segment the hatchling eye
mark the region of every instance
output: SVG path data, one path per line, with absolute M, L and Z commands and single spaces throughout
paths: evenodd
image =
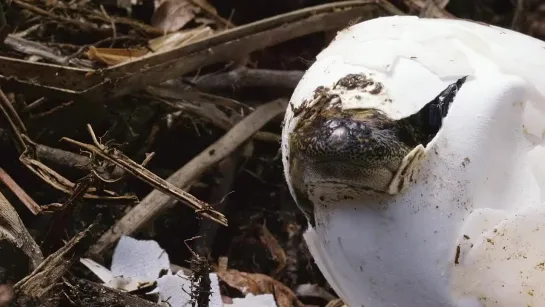
M 326 121 L 325 125 L 330 128 L 333 129 L 335 129 L 339 127 L 342 123 L 337 119 L 330 119 Z
M 338 126 L 337 128 L 333 129 L 329 137 L 328 141 L 331 146 L 335 146 L 339 147 L 342 146 L 349 134 L 350 133 L 348 128 L 344 126 Z

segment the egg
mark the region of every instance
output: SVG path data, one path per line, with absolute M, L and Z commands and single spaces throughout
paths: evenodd
M 292 196 L 307 218 L 309 224 L 304 236 L 314 260 L 329 283 L 343 301 L 350 307 L 443 307 L 545 306 L 545 207 L 544 203 L 545 179 L 545 42 L 513 31 L 467 20 L 418 18 L 414 16 L 391 16 L 369 20 L 340 31 L 332 43 L 318 55 L 295 89 L 285 116 L 281 144 L 285 177 Z

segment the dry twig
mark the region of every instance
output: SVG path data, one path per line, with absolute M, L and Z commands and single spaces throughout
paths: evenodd
M 199 214 L 223 225 L 227 226 L 227 221 L 223 214 L 216 211 L 208 204 L 198 199 L 192 195 L 182 190 L 154 174 L 141 165 L 133 161 L 115 148 L 109 148 L 98 141 L 90 125 L 86 125 L 92 137 L 94 145 L 86 144 L 67 138 L 61 139 L 79 147 L 105 160 L 118 166 L 128 173 L 149 184 L 158 190 L 174 198 L 187 204 Z
M 219 23 L 220 23 L 224 24 L 226 28 L 232 28 L 235 26 L 229 20 L 225 19 L 217 14 L 217 12 L 213 6 L 208 3 L 208 1 L 196 0 L 190 0 L 193 4 L 199 7 L 205 12 L 213 18 Z
M 277 88 L 294 89 L 304 74 L 304 71 L 273 70 L 261 69 L 251 69 L 244 67 L 242 67 L 226 73 L 213 74 L 203 76 L 194 82 L 197 88 L 207 91 L 213 91 L 229 89 L 238 89 L 250 87 L 258 87 Z
M 7 23 L 5 11 L 7 5 L 5 5 L 6 3 L 2 1 L 0 1 L 0 44 L 2 44 L 9 33 L 11 29 L 11 28 Z
M 8 173 L 6 173 L 0 166 L 0 182 L 3 182 L 6 187 L 11 190 L 24 205 L 35 215 L 39 214 L 41 210 L 39 205 L 11 178 Z
M 451 19 L 456 17 L 447 11 L 445 8 L 449 1 L 450 0 L 405 0 L 404 2 L 408 7 L 417 12 L 420 17 L 435 18 L 447 18 Z
M 148 307 L 160 307 L 160 305 L 141 298 L 133 294 L 110 288 L 102 284 L 95 283 L 87 280 L 72 278 L 70 280 L 65 282 L 65 284 L 68 289 L 68 295 L 73 302 L 74 300 L 74 306 L 83 307 L 112 306 Z M 91 300 L 88 298 L 94 298 Z
M 286 267 L 286 253 L 280 245 L 278 241 L 265 225 L 261 225 L 258 231 L 260 242 L 269 250 L 273 260 L 277 262 L 277 266 L 270 275 L 275 279 L 281 271 Z
M 232 190 L 236 175 L 238 165 L 241 159 L 241 149 L 235 151 L 229 156 L 223 160 L 218 165 L 218 169 L 221 179 L 211 192 L 210 198 L 210 202 L 215 204 L 215 208 L 223 213 L 228 202 L 227 196 Z M 218 229 L 219 229 L 219 224 L 204 220 L 200 222 L 198 235 L 200 239 L 195 241 L 195 247 L 196 253 L 207 257 L 211 253 Z
M 89 171 L 94 170 L 98 172 L 100 176 L 109 179 L 122 177 L 124 175 L 124 171 L 120 168 L 116 166 L 113 171 L 109 172 L 104 169 L 104 170 L 93 168 L 91 159 L 89 157 L 78 154 L 60 149 L 47 146 L 40 144 L 35 144 L 35 154 L 38 160 L 43 160 L 51 162 L 57 165 L 84 171 Z
M 71 194 L 76 185 L 49 167 L 34 158 L 38 145 L 27 136 L 27 131 L 24 124 L 10 102 L 0 88 L 0 112 L 5 118 L 9 124 L 11 136 L 20 154 L 19 160 L 23 163 L 24 166 L 41 179 L 52 187 L 67 194 Z M 135 195 L 119 196 L 114 192 L 107 190 L 101 190 L 108 195 L 101 195 L 89 194 L 98 191 L 93 187 L 89 187 L 83 195 L 84 198 L 95 199 L 122 200 L 136 200 Z
M 32 63 L 0 57 L 0 80 L 8 81 L 16 85 L 32 88 L 34 92 L 66 100 L 79 100 L 86 99 L 98 101 L 125 95 L 150 85 L 157 84 L 170 79 L 176 78 L 205 66 L 241 58 L 254 51 L 286 41 L 313 33 L 343 28 L 351 23 L 384 15 L 404 14 L 385 0 L 353 0 L 331 3 L 307 8 L 276 16 L 225 31 L 185 46 L 111 67 L 100 71 L 62 67 L 40 63 Z M 37 81 L 32 71 L 40 70 L 40 77 Z
M 96 227 L 96 224 L 92 224 L 83 231 L 75 236 L 64 246 L 54 253 L 49 256 L 29 275 L 16 283 L 14 287 L 16 294 L 23 294 L 30 297 L 41 299 L 45 297 L 72 265 L 82 255 L 85 250 L 84 245 L 89 244 L 88 240 Z
M 58 21 L 64 23 L 74 26 L 84 31 L 89 32 L 93 31 L 97 31 L 100 29 L 96 25 L 88 22 L 84 22 L 57 15 L 46 10 L 40 8 L 30 3 L 26 2 L 22 0 L 12 0 L 13 3 L 17 5 L 34 13 L 45 16 Z
M 30 259 L 33 269 L 37 267 L 43 260 L 42 252 L 26 228 L 12 205 L 11 205 L 1 192 L 0 195 L 0 240 L 6 240 L 24 252 Z
M 91 62 L 60 55 L 56 50 L 43 45 L 37 42 L 31 41 L 11 34 L 6 37 L 4 42 L 6 46 L 7 46 L 14 50 L 27 55 L 31 55 L 38 56 L 45 59 L 57 64 L 61 65 L 65 65 L 70 64 L 80 67 L 93 67 Z
M 172 108 L 184 111 L 197 116 L 206 120 L 215 126 L 227 131 L 233 127 L 234 123 L 228 116 L 217 108 L 217 106 L 222 106 L 233 110 L 250 111 L 254 109 L 237 101 L 227 98 L 206 93 L 186 91 L 176 86 L 174 82 L 167 85 L 163 85 L 160 87 L 150 87 L 146 90 L 153 95 L 152 99 L 156 99 L 160 102 L 165 104 Z M 258 131 L 251 137 L 256 140 L 277 143 L 280 141 L 280 136 L 271 132 L 263 131 Z M 170 101 L 172 100 L 180 100 L 178 101 Z
M 208 307 L 211 293 L 210 266 L 206 257 L 198 254 L 189 246 L 188 241 L 194 240 L 200 237 L 195 237 L 183 241 L 190 252 L 192 256 L 190 261 L 191 273 L 190 277 L 191 287 L 191 300 L 192 306 L 195 306 L 195 302 L 197 307 Z
M 237 148 L 274 117 L 284 112 L 287 105 L 287 101 L 280 99 L 266 104 L 258 108 L 252 113 L 242 120 L 221 138 L 198 155 L 167 179 L 169 183 L 182 189 L 186 189 L 208 169 L 231 154 Z M 172 205 L 175 201 L 168 196 L 156 190 L 149 194 L 101 237 L 91 249 L 91 253 L 97 255 L 101 254 L 123 235 L 127 235 L 132 233 L 148 223 Z

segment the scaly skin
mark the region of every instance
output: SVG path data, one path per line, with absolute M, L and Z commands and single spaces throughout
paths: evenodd
M 397 120 L 393 120 L 380 110 L 368 108 L 343 110 L 338 96 L 325 88 L 316 89 L 314 100 L 304 104 L 302 109 L 293 111 L 300 117 L 293 131 L 289 137 L 289 152 L 290 175 L 296 198 L 296 202 L 311 224 L 314 225 L 313 208 L 311 197 L 313 190 L 311 186 L 319 182 L 356 189 L 365 194 L 395 195 L 405 190 L 418 172 L 418 164 L 424 156 L 424 147 L 439 130 L 443 117 L 448 113 L 448 107 L 457 91 L 464 82 L 465 77 L 446 89 L 418 112 L 408 117 Z M 350 74 L 339 80 L 333 89 L 343 88 L 352 89 L 358 87 L 363 90 L 371 86 L 375 86 L 369 92 L 381 87 L 363 75 L 354 75 Z

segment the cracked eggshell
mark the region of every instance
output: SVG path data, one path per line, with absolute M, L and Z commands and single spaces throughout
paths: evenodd
M 80 262 L 84 265 L 95 274 L 98 278 L 102 280 L 105 286 L 115 289 L 123 291 L 130 292 L 135 291 L 153 284 L 153 281 L 135 279 L 129 276 L 125 275 L 114 276 L 110 270 L 94 261 L 88 258 L 80 258 Z
M 87 258 L 80 258 L 80 263 L 81 263 L 94 273 L 102 282 L 107 283 L 111 280 L 112 280 L 113 276 L 110 270 L 98 263 L 91 259 Z
M 151 281 L 155 280 L 160 277 L 161 272 L 166 273 L 170 273 L 170 263 L 168 255 L 165 250 L 161 248 L 157 242 L 152 240 L 139 240 L 126 236 L 122 236 L 119 241 L 115 249 L 112 259 L 111 271 L 114 276 L 128 276 L 138 280 Z
M 319 86 L 331 87 L 336 81 L 350 73 L 363 73 L 383 84 L 383 96 L 362 94 L 359 100 L 354 93 L 340 93 L 343 108 L 378 107 L 394 118 L 401 118 L 415 112 L 458 78 L 467 75 L 468 79 L 457 95 L 439 133 L 428 145 L 418 178 L 406 193 L 386 200 L 364 201 L 355 200 L 337 201 L 331 204 L 314 200 L 317 228 L 309 228 L 304 236 L 317 264 L 336 292 L 349 306 L 412 306 L 427 307 L 456 306 L 524 306 L 529 303 L 545 306 L 545 300 L 529 300 L 520 295 L 499 304 L 478 300 L 481 294 L 501 300 L 508 299 L 506 293 L 516 292 L 522 286 L 521 279 L 509 277 L 513 283 L 507 291 L 497 282 L 489 282 L 496 276 L 522 269 L 526 277 L 541 281 L 541 277 L 533 273 L 529 259 L 507 260 L 504 254 L 520 248 L 512 239 L 503 241 L 506 252 L 497 254 L 482 244 L 466 247 L 463 263 L 456 259 L 458 246 L 464 239 L 464 232 L 470 232 L 476 242 L 483 242 L 483 237 L 496 227 L 507 227 L 511 238 L 526 237 L 525 246 L 543 245 L 538 234 L 529 235 L 531 230 L 519 226 L 530 221 L 518 215 L 521 211 L 542 206 L 545 178 L 544 156 L 536 157 L 536 150 L 544 145 L 545 121 L 545 43 L 509 30 L 462 20 L 422 19 L 410 15 L 380 18 L 358 24 L 340 32 L 331 45 L 320 53 L 295 90 L 289 104 L 296 108 L 312 99 L 314 90 Z M 282 136 L 282 150 L 285 173 L 290 191 L 288 137 L 298 120 L 288 106 Z M 542 252 L 540 246 L 534 254 Z
M 151 284 L 157 280 L 162 273 L 167 274 L 171 274 L 168 254 L 159 245 L 156 241 L 150 240 L 139 240 L 126 236 L 122 236 L 119 241 L 114 251 L 110 270 L 90 259 L 86 258 L 80 259 L 80 262 L 87 267 L 109 287 L 125 291 L 134 291 Z

